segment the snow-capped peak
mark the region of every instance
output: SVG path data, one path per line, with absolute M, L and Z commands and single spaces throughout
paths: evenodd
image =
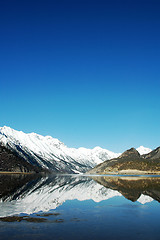
M 78 173 L 85 172 L 106 160 L 109 160 L 113 158 L 116 158 L 122 154 L 120 153 L 115 153 L 106 149 L 104 149 L 98 146 L 92 149 L 88 149 L 83 147 L 77 148 L 69 148 L 62 142 L 57 139 L 50 136 L 44 136 L 34 133 L 29 133 L 27 134 L 21 131 L 18 131 L 6 126 L 0 128 L 0 143 L 8 147 L 22 157 L 27 161 L 32 164 L 58 172 L 73 173 Z M 150 148 L 146 148 L 142 146 L 136 149 L 141 155 L 148 153 L 152 151 Z
M 57 139 L 50 136 L 42 136 L 38 134 L 34 133 L 29 133 L 27 134 L 21 131 L 17 131 L 9 127 L 4 126 L 0 128 L 0 143 L 6 146 L 15 151 L 21 156 L 29 162 L 36 165 L 58 172 L 72 173 L 76 173 L 85 172 L 100 163 L 106 160 L 117 157 L 121 154 L 115 153 L 105 149 L 99 148 L 101 147 L 96 147 L 92 149 L 82 148 L 69 148 L 62 142 Z
M 145 146 L 141 146 L 136 149 L 140 154 L 140 155 L 147 154 L 152 151 L 152 149 L 144 147 Z

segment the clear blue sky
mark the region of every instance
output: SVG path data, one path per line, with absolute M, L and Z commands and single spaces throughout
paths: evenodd
M 125 1 L 77 0 L 72 1 L 50 0 L 33 0 L 9 1 L 0 1 L 0 126 L 6 125 L 25 132 L 34 132 L 44 135 L 50 135 L 57 138 L 70 147 L 78 147 L 82 146 L 90 148 L 98 146 L 117 152 L 121 152 L 131 147 L 142 145 L 153 148 L 160 146 L 160 0 L 129 0 Z

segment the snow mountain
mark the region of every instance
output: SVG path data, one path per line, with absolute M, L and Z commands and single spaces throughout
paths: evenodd
M 52 171 L 56 173 L 83 173 L 94 167 L 98 164 L 103 162 L 103 161 L 118 157 L 121 153 L 115 153 L 105 149 L 99 148 L 101 147 L 96 147 L 92 149 L 81 148 L 75 149 L 77 148 L 69 148 L 63 143 L 57 139 L 50 136 L 42 136 L 35 133 L 31 133 L 27 134 L 21 131 L 17 131 L 9 127 L 3 126 L 5 127 L 0 127 L 0 144 L 10 150 L 18 156 L 22 158 L 32 165 L 37 166 L 44 169 Z
M 150 153 L 152 150 L 152 149 L 141 146 L 136 149 L 140 154 L 141 155 Z

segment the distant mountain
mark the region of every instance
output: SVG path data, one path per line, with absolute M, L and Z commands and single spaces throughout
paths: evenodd
M 136 149 L 132 148 L 126 151 L 117 158 L 112 159 L 104 162 L 96 166 L 96 167 L 89 171 L 89 173 L 94 174 L 160 174 L 160 147 L 158 147 L 158 148 L 152 151 L 147 154 L 141 155 L 140 154 Z
M 26 134 L 21 131 L 17 131 L 6 126 L 0 128 L 0 145 L 11 151 L 13 156 L 17 156 L 17 165 L 18 163 L 18 158 L 23 159 L 27 163 L 40 169 L 46 169 L 53 172 L 58 173 L 84 173 L 98 164 L 106 160 L 117 157 L 121 154 L 115 153 L 105 149 L 99 148 L 101 147 L 96 147 L 92 149 L 80 148 L 77 149 L 73 148 L 69 148 L 57 139 L 49 136 L 43 136 L 33 133 Z M 1 171 L 7 170 L 3 168 L 3 165 L 1 165 Z M 11 171 L 11 168 L 8 167 L 8 171 Z M 10 162 L 12 159 L 10 157 Z
M 147 159 L 160 159 L 160 147 L 156 148 L 156 149 L 152 151 L 148 154 L 143 155 L 144 158 Z
M 140 155 L 147 154 L 152 151 L 152 149 L 141 146 L 136 149 L 140 154 Z
M 87 149 L 82 147 L 77 149 L 75 148 L 69 148 L 62 142 L 57 139 L 50 136 L 42 136 L 35 133 L 31 133 L 27 134 L 21 131 L 17 131 L 9 127 L 3 126 L 5 127 L 0 127 L 0 146 L 6 149 L 6 154 L 5 158 L 7 158 L 7 150 L 11 152 L 14 157 L 8 156 L 9 161 L 4 164 L 2 156 L 0 154 L 0 171 L 15 171 L 17 166 L 21 165 L 21 172 L 26 171 L 26 172 L 31 171 L 51 171 L 55 173 L 84 173 L 89 170 L 93 168 L 98 164 L 103 163 L 104 161 L 116 158 L 121 155 L 119 153 L 115 153 L 108 150 L 97 147 L 91 149 Z M 151 151 L 151 149 L 141 146 L 137 149 L 140 154 L 145 154 Z M 27 171 L 26 163 L 30 166 Z M 14 168 L 9 167 L 13 164 Z M 33 169 L 31 166 L 37 167 Z M 18 159 L 16 164 L 15 159 Z

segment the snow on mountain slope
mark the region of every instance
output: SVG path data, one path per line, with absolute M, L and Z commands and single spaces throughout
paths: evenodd
M 34 165 L 40 166 L 46 169 L 52 170 L 56 172 L 73 173 L 80 173 L 85 172 L 100 163 L 106 160 L 117 157 L 121 154 L 118 153 L 114 153 L 108 150 L 97 147 L 93 149 L 79 148 L 77 149 L 73 148 L 69 148 L 57 139 L 50 136 L 43 136 L 33 133 L 26 134 L 21 131 L 17 131 L 9 127 L 4 126 L 0 128 L 0 143 L 12 150 L 25 159 L 30 163 Z
M 87 149 L 82 147 L 77 149 L 75 148 L 69 148 L 57 139 L 50 136 L 42 136 L 35 133 L 31 133 L 27 134 L 21 131 L 17 131 L 9 127 L 3 126 L 5 127 L 0 127 L 0 143 L 16 153 L 30 163 L 34 165 L 42 167 L 56 172 L 67 173 L 83 173 L 94 167 L 98 164 L 103 162 L 103 161 L 118 157 L 121 153 L 115 153 L 105 149 L 99 148 L 101 147 L 96 147 L 92 149 Z M 148 153 L 152 150 L 151 149 L 140 146 L 137 150 L 141 155 Z
M 146 154 L 152 151 L 152 149 L 141 146 L 136 149 L 140 154 L 141 155 Z

